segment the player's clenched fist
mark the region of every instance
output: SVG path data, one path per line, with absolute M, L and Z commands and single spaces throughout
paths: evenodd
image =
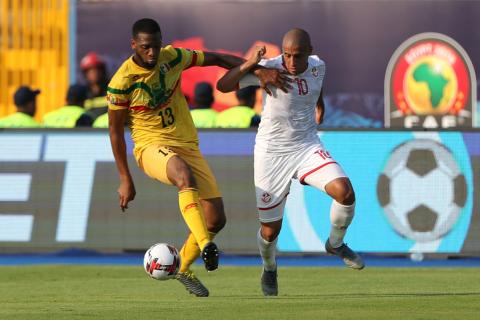
M 243 64 L 239 67 L 242 72 L 246 70 L 247 71 L 259 62 L 263 57 L 266 53 L 266 47 L 264 46 L 257 46 L 254 51 L 250 58 Z

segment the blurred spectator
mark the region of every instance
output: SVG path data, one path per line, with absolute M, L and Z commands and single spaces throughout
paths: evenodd
M 88 88 L 87 98 L 84 106 L 90 116 L 94 119 L 108 111 L 106 96 L 107 93 L 108 79 L 105 62 L 94 52 L 90 52 L 82 58 L 80 63 L 80 67 Z
M 209 83 L 205 82 L 200 82 L 195 86 L 194 93 L 194 105 L 191 111 L 191 115 L 193 119 L 194 123 L 197 128 L 210 128 L 215 127 L 216 120 L 218 113 L 211 108 L 213 104 L 214 100 L 213 93 L 213 87 Z
M 95 128 L 107 128 L 109 127 L 109 123 L 108 112 L 97 117 L 93 123 L 92 127 Z
M 216 126 L 223 128 L 239 128 L 258 127 L 260 120 L 260 116 L 256 114 L 253 108 L 255 104 L 256 98 L 256 92 L 258 87 L 251 86 L 236 91 L 236 96 L 238 100 L 239 105 L 230 108 L 220 112 L 217 118 Z
M 366 93 L 333 93 L 324 96 L 325 108 L 326 106 L 324 120 L 321 126 L 324 128 L 333 127 L 352 127 L 357 128 L 368 127 L 372 127 L 376 128 L 383 127 L 384 119 L 384 98 L 382 94 Z
M 379 121 L 368 117 L 363 116 L 357 113 L 343 109 L 343 105 L 337 105 L 332 103 L 332 102 L 327 95 L 324 99 L 325 103 L 325 112 L 323 121 L 321 125 L 322 128 L 383 128 L 383 121 Z
M 36 110 L 36 98 L 40 91 L 41 90 L 33 90 L 27 86 L 22 86 L 18 88 L 13 97 L 16 108 L 16 112 L 8 116 L 4 117 L 0 119 L 0 127 L 7 128 L 37 128 L 41 125 L 33 118 L 35 114 Z
M 93 118 L 85 112 L 84 105 L 87 95 L 87 88 L 82 85 L 76 84 L 70 86 L 67 93 L 66 100 L 67 104 L 60 108 L 44 115 L 42 123 L 44 127 L 53 128 L 72 128 L 80 126 L 91 126 L 93 122 Z

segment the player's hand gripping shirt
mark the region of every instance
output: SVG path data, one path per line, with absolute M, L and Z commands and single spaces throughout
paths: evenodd
M 161 49 L 157 65 L 152 69 L 145 69 L 139 66 L 134 62 L 132 57 L 125 61 L 117 71 L 108 85 L 107 94 L 109 109 L 117 110 L 122 109 L 128 109 L 129 123 L 133 140 L 135 144 L 134 154 L 137 160 L 145 147 L 153 143 L 159 143 L 169 146 L 198 146 L 197 132 L 193 123 L 186 100 L 181 90 L 181 72 L 189 67 L 203 65 L 204 55 L 202 51 L 193 51 L 167 46 Z
M 325 63 L 315 55 L 308 57 L 308 67 L 304 73 L 292 76 L 293 81 L 293 88 L 286 93 L 280 89 L 273 87 L 269 87 L 272 92 L 272 97 L 264 93 L 263 97 L 264 101 L 261 116 L 261 120 L 256 138 L 256 150 L 265 152 L 282 153 L 294 152 L 302 149 L 313 142 L 318 142 L 317 129 L 317 125 L 315 121 L 315 110 L 318 99 L 320 95 L 325 75 Z M 259 64 L 269 68 L 284 70 L 283 60 L 281 55 L 274 58 L 262 60 Z M 241 88 L 253 85 L 259 85 L 258 79 L 254 75 L 247 74 L 240 82 Z

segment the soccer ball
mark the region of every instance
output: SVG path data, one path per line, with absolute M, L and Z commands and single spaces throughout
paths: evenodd
M 164 243 L 159 243 L 150 247 L 146 252 L 144 256 L 144 268 L 148 275 L 154 279 L 159 280 L 166 280 L 174 278 L 178 272 L 180 267 L 180 258 L 179 254 L 177 250 L 174 246 Z
M 383 171 L 378 180 L 377 187 L 377 196 L 387 218 L 394 230 L 401 236 L 417 242 L 429 242 L 442 238 L 452 229 L 460 214 L 466 202 L 468 192 L 465 177 L 462 173 L 451 151 L 445 146 L 437 141 L 426 139 L 415 139 L 402 144 L 395 148 L 387 162 Z

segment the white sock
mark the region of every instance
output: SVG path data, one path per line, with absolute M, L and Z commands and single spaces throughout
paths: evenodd
M 343 240 L 345 236 L 347 229 L 350 224 L 352 220 L 354 215 L 355 203 L 348 205 L 343 205 L 334 200 L 333 199 L 330 212 L 331 228 L 329 239 L 330 244 L 334 248 L 338 248 L 344 243 Z
M 263 263 L 264 269 L 267 271 L 272 271 L 276 270 L 276 258 L 275 260 L 276 253 L 276 249 L 277 237 L 274 241 L 270 242 L 266 241 L 261 235 L 261 230 L 260 228 L 257 234 L 257 243 Z

